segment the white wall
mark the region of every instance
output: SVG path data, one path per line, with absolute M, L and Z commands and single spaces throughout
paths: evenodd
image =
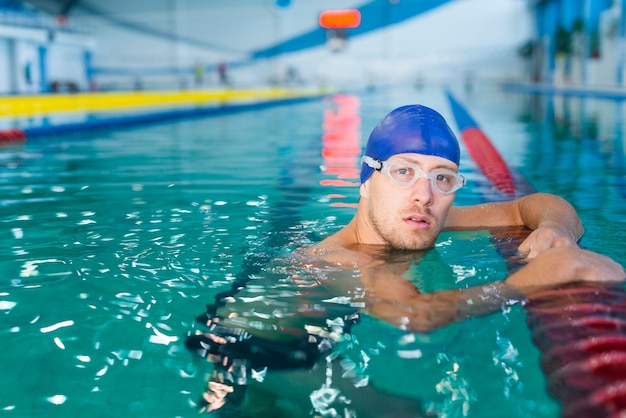
M 145 88 L 175 88 L 194 85 L 192 69 L 196 65 L 214 65 L 221 61 L 241 62 L 253 51 L 266 48 L 317 28 L 319 13 L 325 9 L 358 7 L 369 0 L 293 0 L 290 7 L 278 8 L 273 0 L 135 0 L 130 2 L 126 0 L 82 0 L 79 4 L 92 5 L 103 11 L 105 17 L 93 15 L 88 9 L 75 8 L 70 16 L 71 25 L 89 31 L 90 38 L 84 39 L 77 35 L 64 40 L 57 37 L 47 47 L 47 80 L 74 81 L 87 90 L 84 50 L 93 50 L 93 67 L 122 70 L 122 75 L 99 74 L 95 81 L 104 88 L 132 88 L 137 81 Z M 334 52 L 324 46 L 259 61 L 240 69 L 229 69 L 235 87 L 259 86 L 284 79 L 288 68 L 294 68 L 302 80 L 311 85 L 326 84 L 341 87 L 362 87 L 369 84 L 414 83 L 417 79 L 430 80 L 467 77 L 514 78 L 524 69 L 516 55 L 517 48 L 533 36 L 532 19 L 525 0 L 455 0 L 423 15 L 388 28 L 351 38 L 343 52 Z M 128 22 L 175 34 L 172 40 L 128 28 L 118 22 Z M 215 73 L 205 75 L 203 87 L 213 87 L 219 84 Z M 26 54 L 27 47 L 19 46 L 19 54 Z M 8 84 L 0 74 L 0 88 Z M 160 71 L 170 69 L 178 69 L 179 73 Z M 24 63 L 15 63 L 16 68 Z M 24 91 L 23 83 L 18 87 Z
M 39 63 L 37 47 L 45 41 L 46 37 L 44 32 L 40 30 L 21 28 L 10 26 L 0 24 L 0 58 L 1 66 L 6 68 L 6 71 L 0 71 L 0 94 L 19 93 L 31 93 L 39 90 Z M 30 66 L 30 83 L 28 82 L 25 71 L 26 64 Z
M 4 38 L 0 38 L 0 57 L 4 57 L 0 61 L 0 94 L 5 94 L 12 91 L 12 84 L 13 86 L 12 77 L 13 77 L 12 70 L 9 59 L 8 58 L 11 53 L 11 40 Z
M 21 93 L 38 93 L 40 86 L 39 62 L 38 45 L 36 42 L 27 40 L 15 40 L 14 47 L 13 73 L 15 74 L 15 90 Z M 27 67 L 30 69 L 30 78 L 28 79 L 26 75 Z
M 86 76 L 85 59 L 85 50 L 77 45 L 65 44 L 60 44 L 56 43 L 48 48 L 46 59 L 47 71 L 47 79 L 50 83 L 56 81 L 66 83 L 71 82 L 77 84 L 80 90 L 88 90 L 89 84 Z
M 75 33 L 67 33 L 40 28 L 22 28 L 14 26 L 0 24 L 0 94 L 27 94 L 40 93 L 42 89 L 41 68 L 45 70 L 45 80 L 49 83 L 54 81 L 71 82 L 76 84 L 80 90 L 88 90 L 89 84 L 86 75 L 84 55 L 86 51 L 94 50 L 94 41 L 89 37 Z M 43 64 L 41 60 L 40 48 L 46 51 Z M 27 78 L 27 65 L 31 76 Z M 48 90 L 46 85 L 43 90 Z
M 319 48 L 285 57 L 284 61 L 299 67 L 307 79 L 338 80 L 343 83 L 355 82 L 364 83 L 413 83 L 418 79 L 441 81 L 450 78 L 464 78 L 470 71 L 475 76 L 509 78 L 518 76 L 523 67 L 517 57 L 516 48 L 531 37 L 533 27 L 524 1 L 490 1 L 488 9 L 486 0 L 459 0 L 443 6 L 427 14 L 388 28 L 350 40 L 346 50 L 340 53 L 333 53 L 327 48 Z
M 362 86 L 368 83 L 411 83 L 417 78 L 465 77 L 471 71 L 474 75 L 505 78 L 518 77 L 523 68 L 516 57 L 516 49 L 533 36 L 533 26 L 526 0 L 455 0 L 424 15 L 391 27 L 350 39 L 347 48 L 336 54 L 325 47 L 311 49 L 260 62 L 240 70 L 230 69 L 231 79 L 239 86 L 266 84 L 273 79 L 284 77 L 288 67 L 294 67 L 304 80 L 311 84 L 321 83 Z M 221 61 L 241 61 L 249 52 L 267 47 L 316 28 L 318 15 L 323 9 L 357 7 L 369 1 L 363 0 L 293 0 L 290 7 L 276 8 L 274 0 L 214 0 L 207 2 L 192 0 L 138 0 L 129 3 L 124 0 L 111 0 L 106 3 L 84 0 L 111 14 L 113 18 L 176 33 L 182 39 L 196 39 L 207 43 L 208 47 L 172 42 L 115 25 L 106 19 L 77 12 L 73 19 L 91 30 L 99 45 L 93 57 L 95 67 L 120 68 L 137 71 L 146 88 L 152 83 L 175 86 L 182 84 L 193 85 L 193 76 L 189 71 L 195 64 L 215 64 Z M 101 85 L 131 85 L 131 76 L 98 76 Z M 150 69 L 170 67 L 188 71 L 177 76 L 152 76 Z M 206 87 L 218 84 L 216 74 L 206 74 Z

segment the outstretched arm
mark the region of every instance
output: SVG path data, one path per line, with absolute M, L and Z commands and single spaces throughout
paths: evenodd
M 419 293 L 416 289 L 411 291 L 409 282 L 397 276 L 393 281 L 393 273 L 389 273 L 385 279 L 386 286 L 380 286 L 380 291 L 375 288 L 369 292 L 366 304 L 367 311 L 373 315 L 392 324 L 414 332 L 428 332 L 453 322 L 465 320 L 472 317 L 487 314 L 501 309 L 503 305 L 512 304 L 532 298 L 535 292 L 574 282 L 620 283 L 624 281 L 626 274 L 622 266 L 605 256 L 578 248 L 561 248 L 548 249 L 503 281 L 462 289 L 447 290 L 426 294 Z
M 445 226 L 447 228 L 472 228 L 514 226 L 525 226 L 534 230 L 518 248 L 531 259 L 550 248 L 575 247 L 583 232 L 582 224 L 573 206 L 564 199 L 551 194 L 541 193 L 535 193 L 521 198 L 506 202 L 487 203 L 473 206 L 461 207 L 453 206 L 450 210 Z

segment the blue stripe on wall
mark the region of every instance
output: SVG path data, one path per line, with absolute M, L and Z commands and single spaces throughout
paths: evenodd
M 419 15 L 430 11 L 454 0 L 401 0 L 394 4 L 391 0 L 374 0 L 358 8 L 361 13 L 361 23 L 359 27 L 349 30 L 348 37 L 354 37 L 387 27 L 413 18 Z M 252 64 L 254 60 L 274 57 L 282 54 L 295 52 L 324 45 L 327 40 L 327 30 L 320 27 L 306 33 L 284 41 L 272 46 L 251 52 L 250 59 L 238 62 L 229 62 L 229 69 L 237 68 Z M 176 41 L 200 47 L 218 50 L 227 50 L 221 46 L 193 39 L 176 37 L 167 32 L 139 24 L 108 17 L 105 13 L 97 8 L 80 4 L 82 8 L 93 14 L 106 19 L 121 27 L 153 36 Z M 139 69 L 102 67 L 97 67 L 92 70 L 95 75 L 137 75 L 180 74 L 193 73 L 194 68 L 174 68 L 163 67 L 147 69 L 143 68 Z M 205 67 L 205 71 L 215 71 L 214 65 Z M 230 50 L 229 52 L 243 52 Z
M 359 27 L 348 30 L 348 36 L 352 37 L 360 35 L 402 22 L 429 11 L 449 2 L 453 0 L 403 0 L 393 4 L 388 0 L 374 0 L 357 9 L 361 12 L 361 23 Z M 268 58 L 283 54 L 302 50 L 326 44 L 326 29 L 320 27 L 302 35 L 289 39 L 270 47 L 255 51 L 251 54 L 253 59 Z

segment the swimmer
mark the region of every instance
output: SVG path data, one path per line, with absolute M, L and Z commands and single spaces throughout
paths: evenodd
M 306 255 L 344 266 L 358 265 L 366 291 L 370 297 L 368 312 L 411 331 L 428 331 L 453 321 L 494 310 L 507 300 L 524 300 L 538 290 L 578 281 L 603 282 L 622 282 L 626 276 L 623 267 L 609 258 L 580 248 L 577 244 L 584 230 L 575 209 L 562 198 L 547 193 L 535 193 L 515 200 L 462 207 L 452 206 L 456 192 L 466 183 L 458 172 L 460 157 L 459 143 L 443 117 L 433 109 L 419 105 L 408 105 L 393 110 L 372 130 L 362 160 L 360 197 L 356 214 L 347 226 L 308 250 Z M 518 248 L 526 256 L 528 263 L 503 281 L 472 288 L 423 294 L 394 271 L 385 270 L 373 254 L 378 247 L 414 251 L 432 249 L 442 229 L 485 229 L 506 226 L 522 226 L 533 230 Z
M 198 319 L 207 329 L 188 338 L 186 346 L 216 363 L 217 369 L 229 371 L 234 361 L 245 357 L 248 367 L 274 369 L 307 368 L 332 351 L 341 332 L 347 333 L 364 312 L 408 331 L 427 332 L 454 322 L 496 311 L 506 304 L 526 301 L 536 291 L 578 281 L 618 283 L 626 278 L 623 267 L 605 256 L 581 249 L 577 244 L 584 230 L 575 209 L 564 199 L 551 194 L 537 193 L 510 201 L 462 207 L 452 206 L 456 193 L 466 182 L 459 173 L 460 149 L 457 139 L 442 116 L 432 109 L 419 105 L 409 105 L 393 110 L 372 130 L 362 159 L 360 197 L 356 214 L 344 228 L 315 245 L 302 250 L 303 259 L 328 264 L 341 271 L 360 271 L 358 279 L 365 295 L 362 308 L 333 313 L 332 318 L 340 318 L 341 330 L 307 325 L 299 336 L 286 343 L 273 341 L 271 336 L 255 335 L 254 327 L 246 326 L 246 319 L 238 316 L 235 306 L 224 309 L 234 298 L 212 305 Z M 525 261 L 524 265 L 504 280 L 473 287 L 425 293 L 404 277 L 412 262 L 419 260 L 432 248 L 443 230 L 486 229 L 517 226 L 529 229 L 518 249 Z M 216 400 L 216 405 L 229 398 L 228 393 L 214 383 L 204 395 L 205 401 Z M 332 293 L 344 294 L 341 281 L 355 275 L 347 274 L 336 280 L 319 280 Z M 280 337 L 280 330 L 289 329 L 288 335 L 298 335 L 295 327 L 287 328 L 273 324 L 274 338 Z

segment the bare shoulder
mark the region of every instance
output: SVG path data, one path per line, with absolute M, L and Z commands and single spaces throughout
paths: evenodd
M 320 260 L 343 267 L 350 268 L 358 267 L 371 262 L 371 257 L 361 252 L 350 249 L 343 245 L 341 241 L 336 236 L 332 236 L 306 249 L 305 254 L 307 257 Z

